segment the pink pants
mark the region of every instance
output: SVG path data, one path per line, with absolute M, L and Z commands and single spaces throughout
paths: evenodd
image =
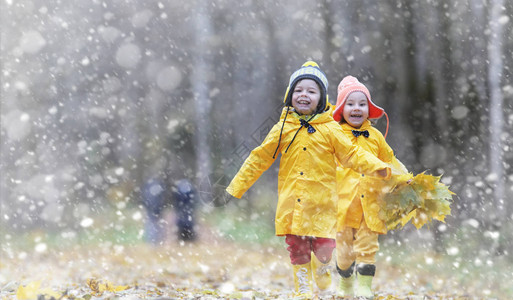
M 300 265 L 305 264 L 310 262 L 311 258 L 311 252 L 313 252 L 319 261 L 323 263 L 326 263 L 330 261 L 332 256 L 333 250 L 336 245 L 335 239 L 323 238 L 306 236 L 286 235 L 285 242 L 289 245 L 287 249 L 290 254 L 291 263 L 294 265 Z

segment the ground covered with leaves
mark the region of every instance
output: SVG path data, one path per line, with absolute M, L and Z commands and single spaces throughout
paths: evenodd
M 110 242 L 101 242 L 82 245 L 55 247 L 33 251 L 16 251 L 12 248 L 3 247 L 0 265 L 0 299 L 108 299 L 288 299 L 292 297 L 293 284 L 292 273 L 287 252 L 279 237 L 274 237 L 279 242 L 271 245 L 243 243 L 219 235 L 217 231 L 204 230 L 197 241 L 188 243 L 171 240 L 157 247 L 144 243 L 117 244 Z M 478 281 L 464 271 L 455 273 L 454 266 L 448 265 L 442 256 L 424 252 L 408 253 L 400 251 L 400 245 L 383 245 L 377 262 L 378 268 L 374 284 L 377 299 L 508 299 L 498 280 Z M 334 282 L 330 293 L 315 296 L 320 299 L 336 299 Z M 334 278 L 339 279 L 333 265 Z M 471 274 L 477 270 L 466 270 Z

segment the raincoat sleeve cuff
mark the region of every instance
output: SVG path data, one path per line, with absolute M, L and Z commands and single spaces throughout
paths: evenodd
M 406 168 L 402 162 L 397 159 L 394 156 L 390 164 L 389 165 L 392 169 L 393 176 L 394 175 L 398 175 L 407 174 L 408 172 L 407 168 Z
M 226 189 L 226 192 L 232 196 L 238 199 L 240 199 L 244 193 L 245 192 L 239 192 L 237 193 L 233 187 L 231 186 L 233 185 L 229 185 Z

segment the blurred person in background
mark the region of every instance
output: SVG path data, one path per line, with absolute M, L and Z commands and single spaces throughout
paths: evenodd
M 194 211 L 196 206 L 195 193 L 192 183 L 187 179 L 181 179 L 176 181 L 169 187 L 162 178 L 150 178 L 145 183 L 141 191 L 143 204 L 147 213 L 147 218 L 145 226 L 145 239 L 152 244 L 157 245 L 163 243 L 166 239 L 167 226 L 168 222 L 164 219 L 165 211 L 169 206 L 173 209 L 176 217 L 177 233 L 178 239 L 182 241 L 192 241 L 196 239 L 195 222 Z
M 196 194 L 192 184 L 188 179 L 179 179 L 172 188 L 172 192 L 174 200 L 174 209 L 177 217 L 178 239 L 185 241 L 191 241 L 196 239 L 197 235 L 195 229 L 195 220 L 194 213 L 197 201 L 195 196 Z

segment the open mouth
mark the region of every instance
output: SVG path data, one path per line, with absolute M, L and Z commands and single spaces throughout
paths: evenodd
M 362 114 L 351 114 L 350 117 L 355 118 L 361 118 L 362 116 Z
M 310 103 L 310 101 L 305 99 L 300 99 L 302 100 L 298 100 L 297 103 L 303 105 L 309 105 Z

